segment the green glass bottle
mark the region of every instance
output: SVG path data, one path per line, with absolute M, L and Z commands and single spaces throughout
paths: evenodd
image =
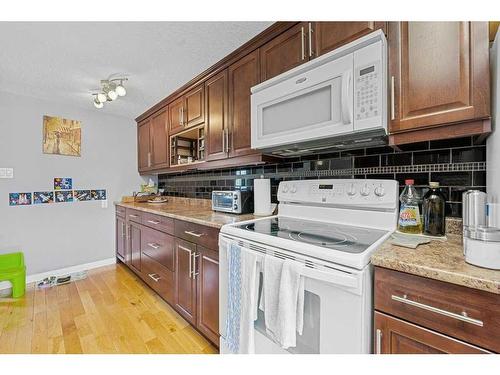
M 424 234 L 432 236 L 444 236 L 446 232 L 445 209 L 445 198 L 439 187 L 439 183 L 435 182 L 430 182 L 430 188 L 423 198 L 423 204 Z

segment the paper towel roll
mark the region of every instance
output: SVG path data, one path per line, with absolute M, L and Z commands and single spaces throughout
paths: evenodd
M 270 179 L 254 179 L 254 215 L 269 215 L 272 213 L 271 200 L 271 188 Z

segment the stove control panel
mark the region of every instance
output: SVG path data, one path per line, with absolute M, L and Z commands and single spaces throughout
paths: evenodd
M 308 203 L 329 205 L 370 207 L 385 208 L 392 208 L 398 204 L 399 193 L 398 182 L 394 180 L 354 179 L 324 179 L 320 180 L 310 180 L 284 181 L 280 183 L 278 190 L 278 198 L 279 202 L 297 203 Z

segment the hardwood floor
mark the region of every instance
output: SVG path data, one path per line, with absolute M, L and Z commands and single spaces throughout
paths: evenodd
M 0 299 L 0 353 L 118 353 L 122 354 L 135 353 L 157 353 L 190 354 L 217 353 L 216 349 L 169 306 L 131 272 L 122 265 L 112 265 L 89 271 L 87 279 L 82 280 L 48 289 L 37 289 L 33 286 L 29 286 L 25 297 L 19 300 L 9 299 Z

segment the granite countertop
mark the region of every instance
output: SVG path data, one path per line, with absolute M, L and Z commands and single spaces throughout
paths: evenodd
M 123 207 L 160 215 L 216 228 L 220 229 L 223 225 L 259 218 L 252 214 L 244 214 L 240 215 L 213 211 L 207 202 L 195 202 L 202 200 L 177 199 L 172 201 L 170 198 L 168 203 L 137 203 L 139 202 L 129 203 L 115 202 L 115 205 Z
M 388 240 L 378 249 L 373 253 L 371 260 L 374 265 L 403 272 L 485 291 L 500 294 L 500 270 L 491 270 L 471 265 L 465 262 L 463 254 L 462 236 L 454 234 L 449 234 L 446 241 L 433 240 L 428 244 L 420 245 L 415 249 L 407 248 L 391 244 Z

